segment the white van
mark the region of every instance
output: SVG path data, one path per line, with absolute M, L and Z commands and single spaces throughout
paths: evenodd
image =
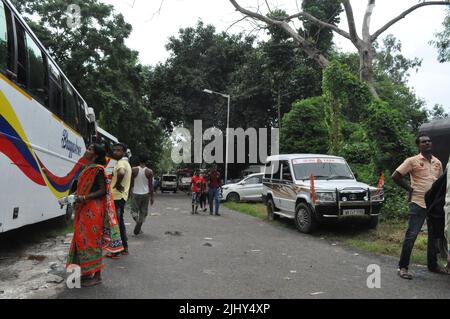
M 177 179 L 178 181 L 177 175 L 173 175 L 167 174 L 168 175 L 163 175 L 161 181 L 161 192 L 163 193 L 167 191 L 177 193 L 178 188 L 178 184 Z

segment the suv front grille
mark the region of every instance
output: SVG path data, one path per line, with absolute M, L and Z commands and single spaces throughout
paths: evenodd
M 341 191 L 339 194 L 339 200 L 342 201 L 366 201 L 366 198 L 368 198 L 368 194 L 367 191 L 355 191 L 349 192 Z

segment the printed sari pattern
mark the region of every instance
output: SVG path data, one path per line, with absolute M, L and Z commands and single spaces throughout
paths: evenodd
M 123 250 L 118 223 L 110 188 L 110 181 L 107 177 L 103 166 L 97 165 L 92 165 L 85 168 L 79 177 L 77 191 L 77 196 L 87 196 L 90 192 L 93 186 L 96 177 L 99 173 L 103 174 L 106 181 L 106 196 L 96 200 L 91 200 L 76 206 L 74 225 L 74 235 L 70 250 L 67 266 L 75 264 L 81 267 L 81 271 L 83 276 L 94 274 L 104 268 L 103 261 L 103 252 L 117 253 Z

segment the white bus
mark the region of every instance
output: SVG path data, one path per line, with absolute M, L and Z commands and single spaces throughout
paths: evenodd
M 59 217 L 66 218 L 66 211 L 60 208 L 57 200 L 67 195 L 82 168 L 82 157 L 88 144 L 93 141 L 96 132 L 95 115 L 58 66 L 10 2 L 2 0 L 0 4 L 0 171 L 2 176 L 0 186 L 0 233 L 6 232 L 27 225 Z

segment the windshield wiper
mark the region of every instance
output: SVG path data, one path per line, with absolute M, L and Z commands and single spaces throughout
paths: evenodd
M 327 179 L 328 181 L 331 180 L 344 179 L 348 180 L 353 179 L 352 177 L 348 176 L 334 176 L 330 177 Z

